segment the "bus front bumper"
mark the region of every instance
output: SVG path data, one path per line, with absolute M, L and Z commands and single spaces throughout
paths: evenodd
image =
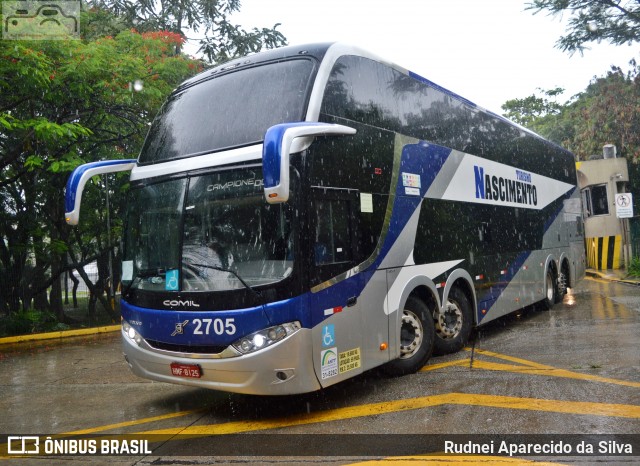
M 126 361 L 134 374 L 147 379 L 170 383 L 187 385 L 238 393 L 260 395 L 282 395 L 311 392 L 321 388 L 315 373 L 313 363 L 311 330 L 302 328 L 282 341 L 262 350 L 236 357 L 213 359 L 190 354 L 160 352 L 140 347 L 122 331 L 123 348 Z M 172 375 L 171 363 L 190 365 L 200 366 L 200 378 L 183 377 Z

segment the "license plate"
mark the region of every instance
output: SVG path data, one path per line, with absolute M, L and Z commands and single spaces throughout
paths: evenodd
M 201 378 L 201 370 L 200 365 L 175 363 L 170 363 L 171 371 L 172 375 L 180 377 L 193 378 Z

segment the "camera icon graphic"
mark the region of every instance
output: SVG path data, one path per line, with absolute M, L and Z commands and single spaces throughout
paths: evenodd
M 79 38 L 80 26 L 79 22 L 80 6 L 80 1 L 55 1 L 51 2 L 23 1 L 7 1 L 2 3 L 2 7 L 4 19 L 2 31 L 3 39 L 26 40 L 51 40 L 75 38 Z

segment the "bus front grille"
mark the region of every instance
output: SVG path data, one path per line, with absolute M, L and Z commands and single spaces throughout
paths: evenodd
M 180 353 L 203 354 L 218 354 L 224 351 L 228 347 L 224 346 L 191 345 L 180 345 L 161 342 L 153 340 L 145 340 L 151 347 L 160 350 Z

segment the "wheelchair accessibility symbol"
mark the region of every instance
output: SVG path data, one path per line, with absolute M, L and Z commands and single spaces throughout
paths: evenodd
M 169 270 L 166 272 L 165 283 L 165 289 L 168 291 L 175 291 L 179 289 L 178 276 L 178 268 L 173 270 Z
M 335 345 L 335 337 L 334 324 L 329 324 L 324 326 L 322 330 L 322 347 L 329 347 Z

